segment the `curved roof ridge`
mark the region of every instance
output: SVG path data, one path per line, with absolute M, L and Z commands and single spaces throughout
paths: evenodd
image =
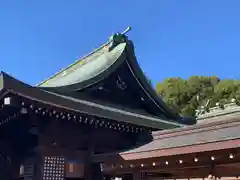
M 88 57 L 94 54 L 98 51 L 103 49 L 106 46 L 113 42 L 114 42 L 114 35 L 112 35 L 107 42 L 102 45 L 94 50 L 88 54 L 75 61 L 71 64 L 67 66 L 68 67 L 62 69 L 48 78 L 44 80 L 38 84 L 36 85 L 39 86 L 40 86 L 57 76 L 61 74 L 63 72 L 78 64 L 78 63 L 82 61 Z M 124 35 L 131 30 L 131 27 L 130 26 L 128 27 L 121 33 L 116 33 L 119 34 Z
M 162 99 L 158 96 L 156 92 L 153 88 L 149 83 L 146 76 L 145 75 L 137 61 L 134 51 L 134 46 L 132 42 L 133 41 L 129 41 L 131 45 L 129 47 L 127 50 L 128 51 L 129 57 L 127 61 L 128 66 L 133 75 L 140 86 L 145 93 L 160 110 L 166 114 L 169 114 L 166 116 L 170 119 L 174 119 L 176 121 L 181 122 L 186 125 L 191 125 L 196 124 L 196 120 L 195 118 L 187 117 L 183 117 L 176 113 L 171 110 Z

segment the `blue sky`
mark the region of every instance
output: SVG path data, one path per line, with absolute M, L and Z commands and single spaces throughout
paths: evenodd
M 14 76 L 19 79 L 31 84 L 36 84 L 74 61 L 79 57 L 88 53 L 106 41 L 112 33 L 121 31 L 130 25 L 134 29 L 127 35 L 134 41 L 136 49 L 136 55 L 141 66 L 146 74 L 155 82 L 163 80 L 164 78 L 177 76 L 187 78 L 192 75 L 216 75 L 222 78 L 240 78 L 240 0 L 151 0 L 147 1 L 131 0 L 73 0 L 69 1 L 63 0 L 0 0 L 0 69 Z

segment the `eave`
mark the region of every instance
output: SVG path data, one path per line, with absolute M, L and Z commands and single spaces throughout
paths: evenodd
M 125 161 L 137 161 L 156 158 L 166 158 L 177 155 L 185 155 L 194 153 L 196 154 L 204 152 L 228 149 L 240 148 L 240 118 L 239 116 L 236 118 L 230 119 L 223 122 L 196 125 L 188 127 L 169 130 L 158 132 L 154 132 L 153 135 L 154 138 L 152 142 L 131 150 L 114 154 L 110 154 L 94 155 L 94 161 L 99 162 L 105 162 L 112 161 L 112 163 L 120 162 Z
M 10 92 L 22 97 L 44 104 L 64 109 L 70 111 L 78 113 L 82 113 L 94 116 L 105 118 L 111 120 L 115 120 L 115 121 L 128 123 L 149 128 L 167 129 L 171 128 L 169 129 L 183 126 L 180 124 L 157 118 L 137 114 L 137 113 L 128 112 L 123 110 L 109 107 L 87 101 L 73 98 L 42 90 L 37 87 L 33 87 L 17 80 L 7 74 L 2 72 L 0 84 L 4 92 Z

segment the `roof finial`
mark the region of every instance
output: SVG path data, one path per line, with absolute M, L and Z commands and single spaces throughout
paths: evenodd
M 119 44 L 122 43 L 127 42 L 128 38 L 127 39 L 126 33 L 130 31 L 131 29 L 130 25 L 129 27 L 128 27 L 121 33 L 116 33 L 112 35 L 109 39 L 110 43 L 111 42 L 109 46 L 108 44 L 108 51 L 110 51 Z
M 132 29 L 129 25 L 121 34 L 125 35 L 127 33 Z

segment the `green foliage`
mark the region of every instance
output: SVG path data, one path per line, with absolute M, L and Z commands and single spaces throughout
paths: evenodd
M 206 104 L 210 99 L 208 107 L 213 107 L 218 102 L 229 102 L 233 98 L 237 99 L 237 101 L 240 101 L 240 80 L 221 80 L 215 76 L 193 76 L 186 80 L 185 80 L 178 77 L 174 78 L 169 78 L 165 79 L 162 83 L 157 83 L 156 87 L 156 91 L 171 108 L 176 112 L 181 114 L 185 116 L 195 116 L 195 111 L 198 107 Z

